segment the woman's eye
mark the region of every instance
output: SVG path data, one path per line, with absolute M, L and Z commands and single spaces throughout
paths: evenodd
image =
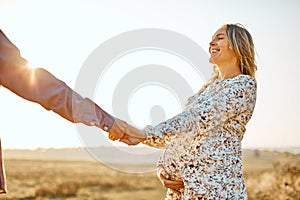
M 218 40 L 225 39 L 223 37 L 219 37 Z

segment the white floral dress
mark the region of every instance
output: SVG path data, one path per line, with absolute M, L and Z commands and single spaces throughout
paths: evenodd
M 144 130 L 147 135 L 147 139 L 143 143 L 156 148 L 166 148 L 157 165 L 162 165 L 173 180 L 181 180 L 185 183 L 180 195 L 178 195 L 168 188 L 167 194 L 165 200 L 182 200 L 205 199 L 209 200 L 224 199 L 247 199 L 247 197 L 242 170 L 241 149 L 241 141 L 245 132 L 245 126 L 251 117 L 255 106 L 256 98 L 256 83 L 255 79 L 248 75 L 241 74 L 235 77 L 222 80 L 217 80 L 207 87 L 205 90 L 190 97 L 183 112 L 172 118 L 153 127 L 148 125 Z

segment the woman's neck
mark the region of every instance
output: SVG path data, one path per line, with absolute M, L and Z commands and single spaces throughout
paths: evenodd
M 238 64 L 236 62 L 235 64 L 231 63 L 227 65 L 225 65 L 219 66 L 220 73 L 221 77 L 219 78 L 223 79 L 232 78 L 238 75 L 242 74 L 242 73 Z

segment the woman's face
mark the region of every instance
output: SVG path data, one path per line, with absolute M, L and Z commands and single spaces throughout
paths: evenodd
M 221 27 L 223 28 L 218 29 L 214 35 L 213 34 L 212 40 L 209 44 L 209 50 L 210 56 L 209 60 L 210 62 L 219 66 L 221 66 L 227 62 L 231 61 L 234 59 L 236 59 L 236 57 L 233 51 L 229 46 L 229 43 L 228 38 L 226 32 L 226 27 Z

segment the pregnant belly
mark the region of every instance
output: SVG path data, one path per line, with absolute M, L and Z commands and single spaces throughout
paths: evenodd
M 170 175 L 170 179 L 172 180 L 176 180 L 181 181 L 182 179 L 178 166 L 178 156 L 175 152 L 170 149 L 166 149 L 162 156 L 163 166 L 166 172 Z

